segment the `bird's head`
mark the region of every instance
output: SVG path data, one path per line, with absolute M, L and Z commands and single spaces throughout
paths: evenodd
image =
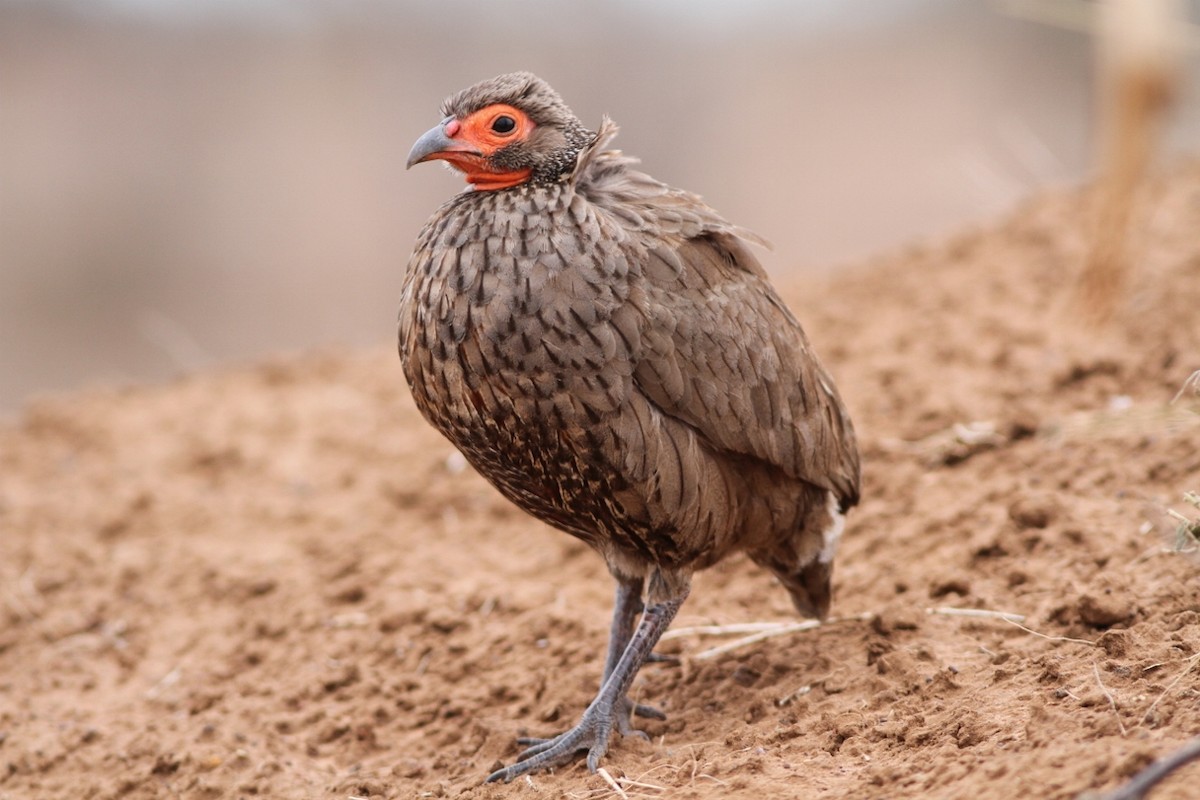
M 409 154 L 407 166 L 435 159 L 444 160 L 465 174 L 466 180 L 478 190 L 499 190 L 527 183 L 553 183 L 570 174 L 580 151 L 596 137 L 585 128 L 553 89 L 537 76 L 526 71 L 499 76 L 472 86 L 448 98 L 442 105 L 443 120 L 417 140 Z

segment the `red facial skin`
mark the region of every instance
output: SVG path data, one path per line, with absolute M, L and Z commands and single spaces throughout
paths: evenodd
M 452 119 L 444 125 L 443 130 L 446 136 L 456 144 L 454 148 L 431 154 L 427 158 L 445 160 L 464 173 L 467 182 L 472 184 L 479 190 L 498 190 L 518 185 L 527 181 L 533 171 L 529 168 L 509 171 L 497 171 L 487 159 L 503 147 L 528 138 L 536 126 L 524 112 L 506 104 L 493 104 L 477 111 L 462 120 Z M 505 115 L 515 122 L 513 129 L 504 133 L 496 132 L 492 127 L 496 120 Z

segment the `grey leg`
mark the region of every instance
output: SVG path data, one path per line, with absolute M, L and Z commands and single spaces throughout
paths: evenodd
M 642 599 L 643 579 L 616 577 L 616 589 L 613 616 L 604 669 L 602 683 L 608 679 L 632 637 L 638 616 L 644 609 Z
M 538 742 L 520 754 L 517 763 L 488 775 L 487 782 L 501 781 L 506 782 L 526 773 L 555 767 L 572 760 L 577 752 L 586 750 L 589 771 L 595 772 L 599 762 L 606 752 L 613 728 L 621 729 L 620 715 L 624 714 L 626 727 L 631 706 L 626 696 L 638 671 L 670 624 L 688 594 L 688 588 L 685 582 L 673 595 L 649 605 L 614 665 L 609 668 L 616 645 L 610 641 L 609 656 L 606 660 L 606 677 L 599 693 L 585 711 L 581 720 L 574 728 L 556 737 Z M 622 586 L 618 583 L 617 611 L 614 615 L 613 636 L 614 641 L 624 628 L 623 617 L 630 616 L 628 608 L 622 609 Z M 640 590 L 636 602 L 640 606 Z
M 601 685 L 609 678 L 632 637 L 639 616 L 644 610 L 642 599 L 643 578 L 630 579 L 617 577 L 616 593 L 612 623 Z M 616 726 L 621 734 L 648 738 L 645 733 L 634 728 L 629 721 L 632 716 L 665 721 L 666 715 L 655 707 L 633 703 L 626 697 L 622 697 L 617 712 Z M 644 660 L 649 661 L 678 661 L 652 653 Z M 521 740 L 521 744 L 537 744 L 541 742 L 532 740 Z

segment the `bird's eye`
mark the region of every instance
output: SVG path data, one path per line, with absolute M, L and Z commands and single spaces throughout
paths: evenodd
M 516 121 L 510 116 L 506 115 L 502 115 L 495 118 L 491 125 L 491 130 L 496 133 L 502 135 L 506 135 L 511 133 L 517 128 Z

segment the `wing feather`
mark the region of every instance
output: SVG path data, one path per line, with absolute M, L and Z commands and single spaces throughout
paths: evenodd
M 607 148 L 617 128 L 606 118 L 593 145 L 582 153 L 574 178 L 578 193 L 609 213 L 613 224 L 625 231 L 624 258 L 639 264 L 645 287 L 636 304 L 640 313 L 635 337 L 626 328 L 621 338 L 637 342 L 628 352 L 634 361 L 634 387 L 664 414 L 689 426 L 708 448 L 770 463 L 790 476 L 834 492 L 844 509 L 857 503 L 862 478 L 854 431 L 831 379 L 815 355 L 802 328 L 776 292 L 748 244 L 769 245 L 753 233 L 728 223 L 694 194 L 672 188 L 635 169 L 636 160 Z
M 646 328 L 667 333 L 650 339 L 634 370 L 635 386 L 664 412 L 694 428 L 707 442 L 720 449 L 771 463 L 791 476 L 834 491 L 846 508 L 857 501 L 860 484 L 860 465 L 853 429 L 830 379 L 813 352 L 803 330 L 769 284 L 746 259 L 754 257 L 728 234 L 711 233 L 679 242 L 676 250 L 686 268 L 679 280 L 650 286 L 646 308 Z M 691 325 L 678 324 L 679 319 L 690 319 Z

